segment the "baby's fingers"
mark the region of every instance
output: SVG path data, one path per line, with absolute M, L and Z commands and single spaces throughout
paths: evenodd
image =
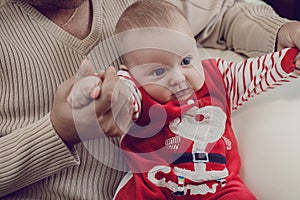
M 71 93 L 68 99 L 71 104 L 73 108 L 80 108 L 87 105 L 92 101 L 97 98 L 100 94 L 101 82 L 102 82 L 100 78 L 96 76 L 89 76 L 84 78 L 83 78 L 76 83 L 72 89 Z
M 91 93 L 90 96 L 92 99 L 96 99 L 100 96 L 101 92 L 101 84 L 100 84 L 94 88 Z

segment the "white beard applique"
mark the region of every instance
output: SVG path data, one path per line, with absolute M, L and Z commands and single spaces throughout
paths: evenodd
M 226 115 L 222 109 L 218 107 L 212 106 L 207 106 L 200 108 L 195 106 L 181 116 L 181 119 L 177 118 L 170 122 L 169 127 L 172 132 L 178 135 L 191 140 L 198 144 L 194 146 L 193 151 L 204 151 L 208 143 L 214 142 L 221 138 L 224 132 L 225 128 L 226 119 Z
M 209 155 L 206 148 L 208 144 L 218 141 L 222 136 L 224 132 L 226 124 L 226 113 L 221 108 L 214 106 L 207 106 L 199 108 L 195 106 L 185 113 L 179 118 L 174 119 L 169 125 L 170 130 L 176 135 L 172 141 L 166 141 L 166 146 L 172 149 L 177 149 L 177 146 L 181 138 L 185 138 L 193 141 L 192 153 L 199 153 Z M 148 176 L 149 180 L 158 186 L 168 188 L 174 192 L 176 192 L 178 185 L 170 180 L 166 182 L 165 178 L 158 180 L 155 179 L 155 174 L 158 172 L 168 173 L 173 170 L 176 175 L 199 183 L 199 185 L 185 185 L 181 194 L 185 194 L 189 188 L 191 195 L 214 193 L 216 192 L 216 188 L 219 183 L 215 183 L 210 187 L 202 182 L 213 180 L 222 180 L 229 175 L 226 167 L 222 170 L 210 171 L 206 171 L 206 162 L 193 162 L 194 167 L 194 171 L 187 169 L 176 167 L 172 170 L 169 166 L 156 166 L 149 172 Z

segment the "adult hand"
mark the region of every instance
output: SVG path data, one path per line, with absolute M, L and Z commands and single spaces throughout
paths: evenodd
M 133 110 L 133 105 L 131 99 L 131 94 L 126 85 L 122 83 L 116 73 L 114 67 L 109 67 L 106 71 L 101 74 L 101 92 L 99 98 L 92 101 L 86 106 L 77 108 L 72 108 L 71 104 L 68 101 L 69 94 L 76 80 L 74 76 L 59 86 L 55 96 L 53 107 L 50 115 L 53 126 L 58 134 L 66 144 L 71 145 L 76 144 L 84 140 L 92 139 L 107 136 L 111 137 L 116 136 L 120 136 L 127 131 L 130 123 Z M 82 70 L 84 75 L 79 75 L 79 77 L 83 77 L 92 73 L 90 70 Z M 88 65 L 90 64 L 84 63 L 82 65 Z
M 102 81 L 101 93 L 100 97 L 96 101 L 96 111 L 98 118 L 99 123 L 102 130 L 106 136 L 111 137 L 120 136 L 124 133 L 127 132 L 132 121 L 132 117 L 134 109 L 132 97 L 131 95 L 132 93 L 125 83 L 117 76 L 116 71 L 114 67 L 110 66 L 101 77 Z
M 76 129 L 73 118 L 71 105 L 68 103 L 67 99 L 70 92 L 75 82 L 75 76 L 74 76 L 62 83 L 58 88 L 55 95 L 54 102 L 52 110 L 50 114 L 50 118 L 53 126 L 57 133 L 66 144 L 71 145 L 75 144 L 80 142 L 80 138 L 77 134 Z
M 300 22 L 289 22 L 285 24 L 279 29 L 279 31 L 277 35 L 277 43 L 276 50 L 278 51 L 288 47 L 298 47 L 296 48 L 300 49 Z

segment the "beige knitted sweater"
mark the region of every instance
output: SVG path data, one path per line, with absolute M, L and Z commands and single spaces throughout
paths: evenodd
M 90 199 L 97 200 L 112 199 L 113 194 L 124 174 L 125 164 L 117 148 L 112 143 L 118 144 L 118 139 L 91 141 L 75 146 L 73 151 L 69 150 L 53 129 L 49 117 L 54 95 L 58 85 L 71 76 L 75 74 L 82 59 L 91 52 L 92 48 L 99 42 L 110 36 L 113 32 L 115 23 L 123 10 L 135 0 L 92 0 L 93 14 L 93 21 L 91 33 L 84 39 L 80 40 L 65 32 L 33 8 L 20 0 L 1 0 L 0 5 L 0 199 Z M 234 0 L 189 0 L 185 1 L 171 0 L 186 12 L 198 41 L 207 46 L 225 49 L 229 48 L 253 56 L 273 50 L 276 32 L 286 20 L 278 18 L 267 5 L 255 7 L 241 2 L 234 4 Z M 105 68 L 114 57 L 114 53 L 107 42 L 107 46 L 101 46 L 95 49 L 90 56 L 98 66 Z M 115 166 L 117 170 L 106 166 Z

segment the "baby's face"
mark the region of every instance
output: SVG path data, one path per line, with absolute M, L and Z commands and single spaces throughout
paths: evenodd
M 194 92 L 200 90 L 204 82 L 204 78 L 203 69 L 197 51 L 190 51 L 195 48 L 189 48 L 189 50 L 184 53 L 179 55 L 163 50 L 153 49 L 137 50 L 126 55 L 126 60 L 130 60 L 128 67 L 131 74 L 152 98 L 161 103 L 165 103 L 169 101 L 177 99 L 181 101 L 186 100 L 194 94 Z
M 122 41 L 122 47 L 125 63 L 132 75 L 152 98 L 161 103 L 165 103 L 169 101 L 177 99 L 181 101 L 189 98 L 196 91 L 200 90 L 204 82 L 204 74 L 195 39 L 193 38 L 193 34 L 189 24 L 181 15 L 176 15 L 172 24 L 167 28 L 145 28 L 129 31 L 126 36 L 126 40 Z

